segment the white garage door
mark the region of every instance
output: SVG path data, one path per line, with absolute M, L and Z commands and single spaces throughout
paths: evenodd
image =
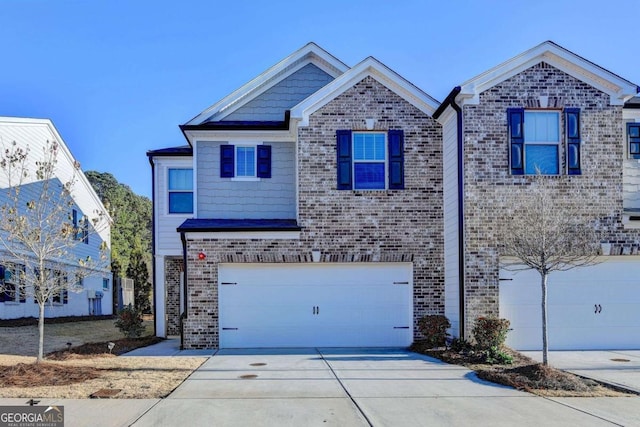
M 336 347 L 391 346 L 409 346 L 413 340 L 412 267 L 411 263 L 323 264 L 219 264 L 219 316 L 221 348 L 274 347 L 306 347 L 313 346 Z
M 548 319 L 549 349 L 554 350 L 627 349 L 640 349 L 640 257 L 623 257 L 616 259 L 603 257 L 600 264 L 551 274 L 548 281 Z M 509 333 L 507 343 L 510 347 L 521 350 L 537 350 L 542 348 L 541 325 L 541 291 L 539 274 L 531 270 L 516 272 L 502 270 L 500 276 L 500 316 L 510 320 L 512 329 Z

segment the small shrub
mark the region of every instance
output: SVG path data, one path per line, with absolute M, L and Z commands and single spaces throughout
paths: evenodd
M 483 351 L 485 362 L 491 364 L 513 364 L 513 357 L 509 354 L 496 347 L 492 347 L 487 350 Z
M 424 337 L 425 338 L 425 342 L 430 348 L 444 346 L 448 335 L 446 331 L 451 327 L 449 320 L 444 315 L 428 315 L 421 318 L 418 323 L 418 328 Z
M 121 310 L 118 314 L 118 318 L 114 325 L 128 338 L 136 338 L 141 336 L 145 329 L 143 325 L 142 313 L 129 305 Z
M 509 328 L 510 324 L 509 320 L 492 317 L 480 317 L 476 319 L 472 332 L 474 338 L 476 342 L 476 348 L 481 351 L 489 350 L 493 347 L 499 350 L 503 348 Z
M 459 353 L 464 352 L 468 352 L 473 350 L 473 345 L 463 338 L 454 338 L 451 342 L 450 347 L 451 350 Z

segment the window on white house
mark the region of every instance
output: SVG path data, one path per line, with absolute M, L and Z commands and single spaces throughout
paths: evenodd
M 108 291 L 110 286 L 110 280 L 107 278 L 103 278 L 103 290 L 104 290 Z
M 21 303 L 26 302 L 25 285 L 26 285 L 25 276 L 26 269 L 24 265 L 7 263 L 8 264 L 0 265 L 0 302 L 6 302 Z
M 193 169 L 168 169 L 168 195 L 169 213 L 177 213 L 181 214 L 188 213 L 193 213 Z

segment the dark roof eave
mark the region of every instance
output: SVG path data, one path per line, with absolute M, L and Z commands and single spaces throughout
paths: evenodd
M 286 110 L 284 121 L 218 121 L 202 123 L 197 125 L 180 125 L 179 127 L 183 133 L 187 131 L 226 130 L 264 130 L 268 131 L 289 130 L 290 120 L 290 111 Z
M 451 103 L 455 100 L 456 96 L 461 92 L 461 87 L 456 85 L 449 94 L 436 110 L 433 115 L 433 118 L 437 120 Z
M 212 233 L 227 232 L 248 232 L 246 231 L 254 232 L 259 231 L 264 232 L 268 232 L 297 231 L 301 231 L 302 227 L 298 226 L 292 227 L 217 227 L 188 227 L 187 228 L 179 227 L 177 229 L 178 232 L 208 232 Z
M 264 232 L 293 231 L 300 231 L 303 229 L 297 223 L 296 219 L 186 219 L 176 230 L 181 233 L 188 232 L 207 232 L 211 233 L 224 232 L 244 232 L 249 231 L 253 232 L 260 231 Z
M 173 147 L 147 151 L 146 155 L 149 157 L 193 157 L 193 149 L 189 146 L 182 146 L 180 147 Z

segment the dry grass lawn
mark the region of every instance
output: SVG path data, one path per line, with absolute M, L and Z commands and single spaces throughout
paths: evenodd
M 203 357 L 119 357 L 109 354 L 97 354 L 83 355 L 71 354 L 61 360 L 47 360 L 39 365 L 35 364 L 38 341 L 37 326 L 0 327 L 0 398 L 88 398 L 94 393 L 100 390 L 120 390 L 114 394 L 113 398 L 161 398 L 166 396 L 180 384 L 198 367 L 207 359 Z M 113 341 L 124 337 L 114 325 L 114 320 L 99 320 L 45 325 L 45 354 L 67 349 L 67 343 L 71 341 L 73 348 L 87 343 Z M 149 334 L 152 330 L 152 322 L 145 322 Z M 23 386 L 26 384 L 37 384 L 34 386 Z

